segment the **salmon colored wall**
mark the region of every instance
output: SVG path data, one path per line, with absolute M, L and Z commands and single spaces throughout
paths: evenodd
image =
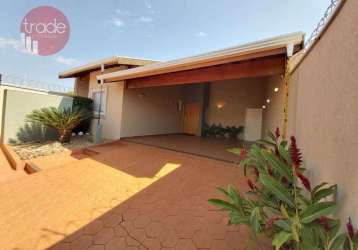
M 120 128 L 122 120 L 122 108 L 123 102 L 124 84 L 123 80 L 119 82 L 109 83 L 104 84 L 104 88 L 106 88 L 107 97 L 106 98 L 106 114 L 101 117 L 101 123 L 103 126 L 102 134 L 103 138 L 108 139 L 120 139 L 121 135 L 121 131 Z M 96 76 L 102 73 L 100 71 L 90 72 L 89 93 L 90 95 L 91 91 L 100 89 L 100 86 L 97 82 Z M 126 69 L 125 65 L 120 67 L 110 68 L 105 70 L 105 73 L 113 72 L 119 69 Z M 94 120 L 92 124 L 96 124 L 98 120 Z M 92 130 L 94 127 L 92 125 Z
M 274 131 L 278 126 L 281 130 L 283 123 L 283 115 L 284 93 L 284 86 L 283 81 L 281 76 L 274 76 L 267 78 L 265 90 L 265 100 L 268 99 L 270 100 L 270 103 L 265 103 L 266 107 L 263 111 L 263 125 L 262 130 L 264 137 L 268 131 Z M 278 92 L 273 91 L 276 87 L 279 89 Z
M 246 108 L 261 108 L 264 102 L 265 94 L 265 86 L 267 79 L 265 78 L 248 78 L 246 79 L 234 80 L 220 81 L 214 82 L 210 84 L 209 105 L 206 111 L 206 122 L 211 125 L 212 123 L 218 124 L 220 123 L 224 126 L 245 126 L 245 120 Z
M 290 91 L 289 114 L 289 132 L 296 135 L 305 157 L 305 163 L 311 174 L 315 183 L 325 181 L 338 184 L 338 198 L 340 202 L 342 219 L 346 220 L 350 215 L 358 224 L 358 201 L 357 197 L 358 191 L 358 113 L 358 30 L 357 26 L 358 20 L 358 0 L 348 0 L 343 7 L 336 18 L 307 56 L 292 75 L 293 79 Z
M 182 99 L 182 86 L 178 85 L 179 86 L 160 87 L 137 89 L 128 89 L 124 91 L 123 108 L 123 113 L 121 131 L 121 137 L 141 136 L 146 135 L 164 134 L 177 133 L 181 132 L 181 112 L 177 108 L 178 101 Z
M 87 76 L 81 77 L 76 78 L 75 83 L 75 88 L 74 86 L 75 91 L 75 95 L 84 97 L 88 97 L 89 91 L 89 75 L 85 75 Z

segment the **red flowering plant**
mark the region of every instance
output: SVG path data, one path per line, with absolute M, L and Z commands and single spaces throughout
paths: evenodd
M 340 221 L 334 217 L 337 205 L 332 198 L 336 196 L 337 186 L 324 183 L 313 186 L 305 173 L 302 154 L 293 135 L 288 142 L 280 135 L 280 130 L 276 129 L 275 133 L 269 133 L 267 139 L 257 141 L 249 150 L 235 148 L 228 151 L 238 155 L 240 159 L 238 164 L 244 169 L 249 191 L 245 193 L 241 193 L 231 185 L 226 189 L 221 188 L 217 189 L 223 193 L 226 199 L 210 199 L 208 202 L 228 212 L 230 225 L 246 225 L 250 227 L 254 235 L 264 234 L 270 238 L 275 249 L 315 250 L 358 249 L 358 234 L 354 232 L 353 228 L 347 224 L 347 233 L 339 234 Z

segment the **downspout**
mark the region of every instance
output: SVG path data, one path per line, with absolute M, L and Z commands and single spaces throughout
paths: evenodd
M 100 100 L 98 112 L 98 123 L 96 124 L 100 125 L 101 116 L 102 100 L 102 93 L 103 89 L 104 79 L 101 79 L 99 83 L 100 85 Z M 101 72 L 103 75 L 104 71 L 104 64 L 101 64 Z
M 103 86 L 104 81 L 102 78 L 101 80 L 97 82 L 100 84 L 100 97 L 98 111 L 98 116 L 96 130 L 94 136 L 94 143 L 97 144 L 102 142 L 102 134 L 101 117 L 102 100 L 102 96 Z M 102 64 L 101 67 L 101 72 L 103 75 L 104 71 L 104 64 Z
M 284 112 L 282 132 L 283 138 L 287 138 L 288 122 L 288 105 L 289 97 L 290 77 L 291 79 L 290 70 L 290 58 L 292 57 L 294 50 L 294 45 L 295 44 L 291 43 L 286 45 L 286 55 L 285 66 L 284 85 L 284 103 L 283 112 Z

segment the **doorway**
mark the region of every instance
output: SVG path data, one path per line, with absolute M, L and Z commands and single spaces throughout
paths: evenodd
M 200 103 L 188 103 L 184 105 L 183 125 L 183 133 L 186 134 L 193 135 L 197 135 L 198 133 L 200 122 L 200 115 L 201 107 Z

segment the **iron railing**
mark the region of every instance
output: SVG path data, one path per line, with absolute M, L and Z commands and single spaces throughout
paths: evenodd
M 312 32 L 309 37 L 306 41 L 304 46 L 305 50 L 309 50 L 308 49 L 316 40 L 319 36 L 321 32 L 325 27 L 325 26 L 332 16 L 336 9 L 338 7 L 342 0 L 331 0 L 330 4 L 327 8 L 323 16 L 320 20 L 317 25 Z
M 8 75 L 0 74 L 0 84 L 14 87 L 30 89 L 38 91 L 48 92 L 63 93 L 68 93 L 73 91 L 73 88 L 57 84 L 41 82 L 14 75 Z

